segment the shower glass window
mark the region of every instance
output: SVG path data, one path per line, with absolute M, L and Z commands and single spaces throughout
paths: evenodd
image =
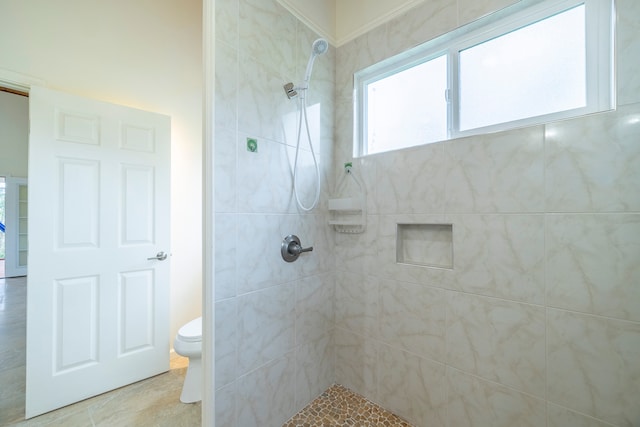
M 523 0 L 516 4 L 358 72 L 354 75 L 356 117 L 354 155 L 361 156 L 466 136 L 498 131 L 608 110 L 615 105 L 613 81 L 613 31 L 614 13 L 612 0 Z

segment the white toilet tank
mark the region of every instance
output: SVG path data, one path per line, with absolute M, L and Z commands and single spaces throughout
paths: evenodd
M 181 341 L 186 342 L 197 342 L 202 340 L 202 316 L 189 322 L 180 328 L 178 332 L 178 337 Z

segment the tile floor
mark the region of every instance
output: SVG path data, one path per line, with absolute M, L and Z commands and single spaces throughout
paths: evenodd
M 334 385 L 309 404 L 282 426 L 285 427 L 339 427 L 353 426 L 362 427 L 375 427 L 379 426 L 390 427 L 413 427 L 397 416 L 385 410 L 348 389 L 340 385 Z
M 0 279 L 0 426 L 144 426 L 191 427 L 201 425 L 201 404 L 181 404 L 179 400 L 183 379 L 186 372 L 187 359 L 180 357 L 172 358 L 170 371 L 165 373 L 25 421 L 24 416 L 26 318 L 26 277 L 15 279 Z

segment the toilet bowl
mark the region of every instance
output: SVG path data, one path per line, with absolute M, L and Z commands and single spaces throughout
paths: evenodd
M 200 317 L 191 321 L 180 328 L 174 342 L 174 349 L 177 354 L 189 358 L 189 363 L 180 398 L 181 402 L 186 403 L 193 403 L 202 400 L 202 370 L 201 366 L 202 344 L 202 318 Z

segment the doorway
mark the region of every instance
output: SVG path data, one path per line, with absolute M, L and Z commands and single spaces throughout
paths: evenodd
M 0 86 L 0 278 L 25 276 L 27 272 L 27 246 L 26 181 L 28 170 L 28 136 L 29 132 L 28 93 L 16 88 L 9 88 Z M 24 200 L 22 214 L 20 211 L 19 200 Z M 21 191 L 19 184 L 25 187 Z M 23 196 L 18 194 L 23 190 Z
M 0 278 L 5 278 L 5 239 L 6 241 L 5 235 L 6 229 L 5 225 L 6 221 L 5 212 L 5 197 L 6 191 L 5 178 L 0 176 Z

